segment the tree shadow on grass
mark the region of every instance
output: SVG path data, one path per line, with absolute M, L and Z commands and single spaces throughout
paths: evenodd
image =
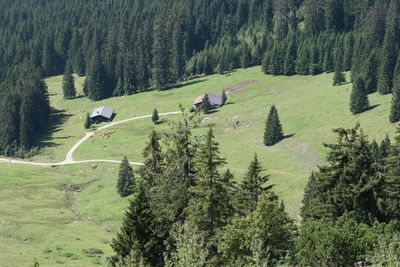
M 158 90 L 161 91 L 166 91 L 168 90 L 181 88 L 183 87 L 192 85 L 200 83 L 207 81 L 209 80 L 207 79 L 199 79 L 201 80 L 197 80 L 189 81 L 179 84 L 172 85 Z
M 365 109 L 363 112 L 366 112 L 374 109 L 380 106 L 380 104 L 376 104 L 376 105 L 371 106 Z
M 43 126 L 43 131 L 37 139 L 36 146 L 40 148 L 51 147 L 57 146 L 58 144 L 50 140 L 68 139 L 72 136 L 64 136 L 53 138 L 53 134 L 61 130 L 62 126 L 68 118 L 73 115 L 67 114 L 65 114 L 65 110 L 59 110 L 52 107 L 51 110 L 50 117 L 48 121 L 48 123 L 44 128 Z M 83 126 L 83 121 L 82 123 L 82 128 Z
M 294 133 L 292 134 L 291 134 L 283 136 L 282 140 L 289 139 L 295 136 L 295 133 Z

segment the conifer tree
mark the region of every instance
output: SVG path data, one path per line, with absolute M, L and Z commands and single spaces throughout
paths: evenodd
M 346 80 L 345 76 L 343 72 L 342 65 L 342 52 L 338 50 L 338 54 L 336 58 L 335 69 L 334 68 L 333 86 L 335 86 L 340 85 L 346 82 Z
M 328 45 L 325 52 L 324 59 L 324 68 L 325 72 L 329 73 L 333 71 L 334 71 L 334 62 L 333 53 L 331 45 Z
M 371 150 L 372 156 L 376 162 L 377 161 L 379 160 L 379 146 L 375 139 L 371 142 Z
M 225 90 L 223 90 L 222 93 L 222 105 L 225 105 L 227 101 L 228 98 L 227 98 Z
M 152 119 L 153 123 L 157 124 L 159 121 L 159 117 L 157 109 L 155 109 L 153 110 Z
M 294 37 L 292 37 L 287 48 L 284 63 L 284 74 L 287 75 L 294 75 L 295 73 L 296 54 L 297 52 L 296 43 L 294 39 Z
M 391 220 L 400 218 L 400 209 L 399 211 L 400 203 L 399 193 L 400 191 L 400 127 L 397 130 L 397 135 L 395 139 L 395 143 L 391 147 L 388 156 L 385 160 L 385 171 L 383 175 L 383 180 L 380 191 L 379 205 L 380 211 L 384 214 L 386 223 Z
M 357 114 L 362 112 L 366 110 L 369 106 L 369 102 L 367 93 L 366 92 L 364 79 L 360 77 L 358 77 L 354 83 L 350 98 L 350 110 L 353 114 Z
M 382 51 L 382 61 L 380 67 L 378 85 L 378 92 L 381 94 L 387 94 L 392 91 L 394 70 L 396 64 L 398 45 L 400 41 L 400 13 L 397 1 L 392 0 L 389 7 L 388 12 L 386 19 L 386 28 L 383 46 Z
M 268 186 L 264 185 L 269 181 L 269 175 L 262 174 L 264 171 L 261 164 L 258 160 L 257 154 L 255 154 L 253 160 L 250 164 L 246 175 L 243 181 L 240 186 L 239 198 L 241 198 L 240 203 L 240 208 L 239 213 L 243 215 L 247 215 L 254 211 L 256 208 L 259 198 L 263 191 L 267 190 L 272 188 L 272 186 Z
M 386 159 L 384 158 L 388 157 L 391 145 L 391 143 L 390 139 L 388 135 L 386 135 L 384 139 L 381 142 L 379 149 L 379 157 L 382 159 Z
M 118 78 L 117 85 L 114 90 L 113 92 L 113 96 L 120 96 L 124 95 L 125 89 L 124 91 L 124 86 L 122 78 L 120 78 L 122 77 Z
M 391 123 L 394 123 L 400 121 L 400 52 L 399 54 L 395 71 L 394 75 L 393 86 L 393 91 L 392 102 L 389 119 Z
M 134 192 L 135 188 L 134 189 L 135 185 L 134 176 L 133 170 L 125 156 L 122 161 L 120 165 L 118 176 L 117 185 L 117 190 L 121 197 L 125 197 L 130 195 Z
M 364 63 L 364 68 L 365 68 L 363 72 L 364 73 L 363 77 L 365 77 L 365 80 L 367 93 L 373 93 L 377 91 L 377 76 L 378 68 L 377 70 L 378 65 L 378 61 L 376 51 L 374 50 L 369 56 L 365 62 Z
M 91 62 L 88 75 L 86 79 L 87 79 L 87 91 L 89 99 L 93 100 L 94 101 L 98 101 L 106 97 L 107 96 L 106 91 L 107 90 L 106 75 L 104 68 L 100 60 L 100 57 L 98 53 L 96 53 Z
M 63 90 L 64 98 L 67 99 L 71 99 L 76 97 L 76 91 L 74 83 L 74 79 L 72 75 L 72 67 L 69 61 L 67 61 L 64 71 L 63 82 Z
M 84 123 L 84 127 L 85 129 L 89 129 L 91 125 L 91 123 L 89 113 L 86 113 L 85 121 Z
M 204 98 L 200 106 L 200 110 L 204 112 L 203 113 L 207 114 L 212 108 L 211 104 L 209 100 L 208 94 L 205 94 Z
M 302 202 L 303 206 L 300 208 L 300 216 L 302 217 L 303 221 L 310 217 L 312 217 L 313 213 L 312 206 L 312 202 L 316 197 L 316 190 L 314 187 L 316 180 L 314 172 L 310 175 L 310 176 L 304 191 Z
M 81 77 L 85 75 L 86 71 L 86 65 L 85 58 L 83 54 L 82 49 L 79 49 L 77 54 L 76 55 L 75 59 L 74 72 Z
M 162 173 L 161 168 L 163 164 L 163 157 L 160 142 L 161 137 L 158 132 L 152 131 L 149 136 L 149 140 L 142 154 L 144 159 L 145 159 L 144 164 L 139 170 L 140 175 L 144 184 L 145 188 L 149 188 L 155 185 L 153 180 L 156 175 Z
M 279 119 L 278 112 L 274 104 L 270 109 L 269 114 L 265 125 L 264 140 L 264 144 L 268 146 L 272 146 L 276 144 L 282 140 L 284 136 L 283 137 L 282 127 Z
M 185 211 L 189 224 L 197 227 L 204 235 L 208 240 L 214 235 L 217 229 L 225 225 L 228 220 L 226 212 L 230 197 L 218 170 L 226 161 L 219 156 L 219 151 L 218 144 L 215 140 L 214 134 L 211 127 L 206 135 L 204 142 L 200 145 L 197 160 L 195 185 L 190 188 L 190 192 L 192 192 L 193 196 L 190 200 L 188 205 Z
M 359 222 L 371 224 L 376 219 L 380 219 L 379 213 L 377 207 L 376 190 L 379 182 L 379 178 L 375 176 L 374 161 L 371 151 L 371 147 L 365 135 L 358 125 L 352 129 L 335 129 L 334 131 L 338 136 L 338 141 L 334 144 L 324 144 L 329 150 L 327 158 L 327 164 L 320 167 L 313 177 L 313 182 L 309 184 L 307 191 L 312 191 L 308 195 L 305 204 L 302 209 L 302 214 L 303 220 L 328 218 L 333 219 L 340 217 L 347 212 Z
M 153 231 L 153 227 L 155 219 L 150 208 L 146 194 L 143 188 L 139 184 L 138 191 L 133 196 L 129 203 L 129 207 L 124 216 L 122 225 L 116 236 L 111 242 L 111 246 L 115 253 L 115 255 L 111 257 L 110 262 L 112 266 L 119 266 L 120 263 L 125 264 L 129 258 L 133 257 L 138 261 L 142 260 L 146 264 L 153 266 L 158 266 L 162 258 L 162 253 L 157 246 L 157 237 Z
M 153 56 L 152 63 L 152 83 L 155 88 L 159 89 L 164 87 L 168 84 L 170 79 L 169 66 L 169 54 L 167 33 L 166 33 L 162 18 L 157 18 L 154 24 L 154 35 L 152 47 Z

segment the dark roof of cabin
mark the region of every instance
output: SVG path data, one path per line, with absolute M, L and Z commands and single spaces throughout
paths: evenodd
M 108 119 L 112 119 L 111 118 L 114 112 L 115 111 L 111 108 L 103 106 L 103 107 L 98 108 L 93 111 L 90 117 L 90 118 L 94 118 L 95 117 L 100 116 L 104 117 Z
M 218 94 L 205 94 L 196 98 L 194 105 L 197 105 L 202 103 L 205 97 L 205 95 L 207 95 L 209 99 L 210 104 L 216 106 L 221 106 L 223 101 L 222 100 L 222 95 Z

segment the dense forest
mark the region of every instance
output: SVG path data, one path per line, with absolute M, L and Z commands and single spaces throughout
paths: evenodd
M 154 88 L 162 89 L 196 74 L 224 73 L 236 68 L 262 64 L 265 73 L 277 75 L 310 74 L 335 71 L 336 84 L 344 83 L 341 72 L 351 70 L 351 80 L 358 78 L 362 80 L 364 91 L 368 93 L 378 91 L 382 94 L 394 92 L 396 105 L 400 105 L 399 79 L 400 67 L 398 53 L 400 36 L 399 1 L 369 0 L 362 1 L 350 0 L 193 0 L 109 0 L 69 1 L 19 0 L 17 1 L 0 1 L 0 84 L 2 99 L 10 105 L 1 105 L 0 119 L 7 130 L 0 133 L 0 153 L 9 155 L 32 148 L 39 130 L 34 116 L 40 112 L 41 122 L 47 120 L 49 110 L 45 89 L 30 89 L 38 80 L 46 76 L 62 74 L 65 70 L 87 76 L 84 89 L 85 94 L 94 101 L 109 97 L 135 93 Z M 23 91 L 27 91 L 45 103 L 39 109 L 23 101 L 24 95 Z M 400 120 L 400 115 L 396 110 L 389 116 L 392 123 Z M 24 69 L 30 69 L 35 75 L 24 76 Z M 66 98 L 75 96 L 69 93 Z

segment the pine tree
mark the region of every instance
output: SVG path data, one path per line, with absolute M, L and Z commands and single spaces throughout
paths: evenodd
M 390 147 L 390 151 L 388 156 L 385 160 L 385 172 L 383 175 L 383 179 L 380 190 L 379 206 L 380 210 L 384 215 L 387 222 L 393 219 L 398 219 L 400 216 L 400 209 L 399 211 L 400 203 L 399 193 L 400 191 L 400 127 L 397 130 L 397 135 L 395 139 L 395 144 Z
M 371 142 L 371 150 L 372 156 L 376 162 L 377 161 L 379 160 L 379 148 L 378 144 L 375 139 Z
M 393 91 L 392 102 L 389 119 L 391 123 L 394 123 L 400 121 L 400 52 L 399 54 L 395 71 L 394 75 L 393 86 Z
M 371 152 L 371 147 L 365 135 L 358 125 L 352 129 L 335 129 L 334 131 L 338 136 L 338 141 L 334 144 L 325 144 L 325 147 L 329 148 L 326 165 L 320 167 L 313 177 L 313 181 L 307 189 L 309 193 L 302 209 L 302 214 L 303 220 L 314 219 L 335 219 L 347 212 L 355 219 L 360 222 L 371 224 L 376 219 L 380 219 L 379 213 L 377 207 L 376 190 L 379 182 L 379 178 L 375 176 L 374 159 Z
M 149 137 L 149 140 L 142 154 L 144 159 L 145 159 L 144 164 L 139 170 L 139 173 L 141 177 L 143 182 L 142 182 L 146 190 L 154 186 L 154 180 L 156 176 L 162 174 L 163 157 L 160 142 L 161 137 L 156 131 L 152 131 Z
M 239 194 L 240 200 L 240 208 L 239 213 L 243 215 L 248 215 L 255 210 L 258 202 L 259 198 L 263 191 L 267 190 L 272 188 L 272 186 L 264 186 L 269 180 L 269 175 L 264 175 L 263 173 L 264 171 L 261 164 L 258 160 L 257 154 L 255 154 L 253 160 L 250 164 L 246 175 L 243 181 L 240 186 L 240 190 Z
M 112 266 L 120 266 L 119 263 L 125 263 L 130 258 L 134 257 L 136 261 L 144 260 L 145 264 L 148 264 L 152 266 L 158 266 L 162 260 L 162 252 L 158 246 L 157 248 L 157 237 L 153 231 L 153 227 L 155 219 L 151 211 L 145 191 L 139 186 L 137 191 L 133 196 L 129 203 L 129 207 L 124 216 L 122 225 L 115 238 L 111 241 L 111 246 L 115 253 L 115 255 L 111 257 L 110 262 Z
M 343 72 L 342 65 L 342 52 L 340 51 L 338 51 L 338 55 L 336 56 L 336 60 L 334 72 L 333 82 L 333 86 L 341 85 L 342 84 L 346 82 L 346 80 L 345 76 Z
M 84 124 L 84 128 L 87 129 L 89 129 L 91 125 L 91 123 L 89 113 L 87 113 L 86 116 Z
M 285 57 L 284 66 L 284 74 L 287 75 L 294 75 L 295 73 L 295 66 L 297 53 L 296 42 L 294 39 L 294 37 L 292 37 L 287 48 Z
M 155 109 L 153 110 L 152 119 L 153 123 L 157 124 L 158 122 L 159 124 L 159 117 L 157 109 Z
M 307 219 L 308 218 L 313 216 L 312 203 L 313 199 L 317 198 L 316 197 L 316 190 L 314 187 L 316 180 L 314 172 L 310 175 L 310 176 L 306 185 L 303 196 L 302 203 L 303 204 L 300 210 L 300 216 L 302 217 L 303 221 Z
M 225 90 L 223 90 L 222 93 L 222 105 L 225 105 L 227 101 L 228 98 L 227 97 Z
M 117 190 L 121 197 L 125 197 L 130 195 L 134 192 L 135 188 L 134 174 L 133 171 L 125 155 L 120 165 L 118 176 L 117 185 Z
M 106 75 L 104 68 L 100 60 L 100 56 L 97 52 L 96 54 L 92 59 L 90 66 L 88 75 L 86 79 L 87 79 L 87 91 L 89 99 L 93 100 L 94 101 L 98 101 L 106 97 L 107 96 L 106 92 L 107 88 Z
M 364 73 L 363 77 L 365 77 L 366 87 L 367 93 L 373 93 L 377 91 L 377 76 L 378 68 L 377 70 L 378 65 L 378 61 L 376 51 L 374 50 L 369 56 L 364 63 L 364 68 L 365 68 L 363 72 Z
M 388 135 L 386 135 L 384 139 L 381 142 L 379 149 L 379 158 L 382 159 L 386 159 L 384 158 L 388 157 L 391 145 L 391 143 L 390 139 Z
M 207 114 L 212 108 L 211 104 L 209 100 L 208 94 L 205 94 L 204 98 L 200 106 L 200 110 L 204 112 L 203 113 Z
M 121 96 L 124 94 L 124 86 L 122 78 L 120 78 L 122 77 L 118 78 L 117 84 L 113 92 L 113 95 L 114 97 Z
M 166 31 L 164 26 L 164 22 L 161 17 L 156 19 L 153 30 L 154 34 L 152 49 L 153 54 L 152 65 L 152 83 L 155 88 L 160 89 L 166 86 L 169 82 L 170 78 L 169 67 L 168 40 Z
M 86 65 L 85 58 L 83 54 L 82 49 L 79 49 L 77 54 L 76 55 L 75 59 L 74 72 L 81 77 L 85 75 L 86 71 Z
M 69 61 L 67 61 L 64 71 L 63 82 L 63 90 L 64 98 L 67 99 L 71 99 L 76 97 L 76 91 L 74 83 L 74 79 L 72 75 L 72 67 Z
M 278 112 L 275 106 L 276 105 L 273 105 L 270 110 L 265 126 L 264 139 L 264 144 L 268 146 L 272 146 L 276 144 L 282 140 L 284 136 L 283 137 L 282 127 L 279 119 Z
M 215 140 L 214 134 L 211 127 L 206 135 L 204 142 L 200 145 L 198 155 L 196 169 L 196 176 L 195 185 L 190 188 L 190 191 L 193 195 L 185 211 L 189 224 L 198 228 L 208 240 L 214 235 L 217 229 L 225 225 L 228 220 L 226 212 L 230 197 L 218 170 L 226 161 L 219 156 L 219 151 L 218 144 Z
M 369 106 L 369 103 L 368 96 L 365 89 L 365 84 L 364 80 L 360 77 L 358 77 L 354 83 L 350 98 L 350 110 L 353 114 L 357 114 L 362 112 L 366 110 Z
M 387 94 L 392 92 L 393 80 L 394 71 L 397 57 L 397 51 L 399 47 L 400 37 L 400 13 L 397 1 L 392 0 L 389 7 L 388 12 L 386 19 L 386 28 L 382 51 L 382 61 L 380 67 L 378 85 L 378 92 L 381 94 Z

